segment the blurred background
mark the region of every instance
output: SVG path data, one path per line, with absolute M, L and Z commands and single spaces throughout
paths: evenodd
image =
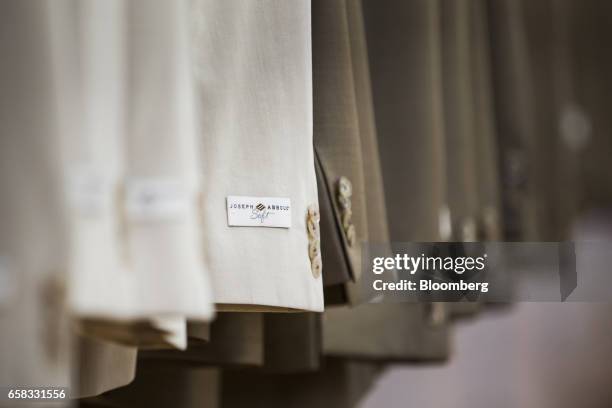
M 612 308 L 607 304 L 564 303 L 560 304 L 521 303 L 505 313 L 493 313 L 461 324 L 457 327 L 454 338 L 453 356 L 447 365 L 426 367 L 393 367 L 383 374 L 360 406 L 365 407 L 492 407 L 610 407 L 612 395 L 609 385 L 612 357 L 612 331 L 609 314 Z
M 612 100 L 611 55 L 610 49 L 612 10 L 610 2 L 592 0 L 443 1 L 439 29 L 444 42 L 444 32 L 451 29 L 449 9 L 467 4 L 483 3 L 490 48 L 490 61 L 496 129 L 499 144 L 506 240 L 513 240 L 610 242 L 610 227 L 612 135 L 610 108 Z M 384 373 L 362 403 L 360 407 L 574 407 L 612 407 L 610 386 L 612 354 L 611 306 L 606 303 L 520 303 L 503 312 L 488 313 L 459 324 L 454 334 L 452 357 L 446 365 L 426 367 L 395 367 Z M 611 259 L 591 259 L 578 274 L 598 271 L 597 282 L 609 282 Z M 400 2 L 365 0 L 365 10 L 386 6 L 388 20 Z M 483 71 L 471 71 L 477 77 Z M 454 36 L 449 42 L 461 40 Z M 480 109 L 476 116 L 487 112 Z

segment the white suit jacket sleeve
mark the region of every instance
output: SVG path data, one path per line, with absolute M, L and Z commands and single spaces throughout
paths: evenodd
M 188 31 L 189 19 L 185 1 L 171 2 L 89 0 L 71 4 L 56 14 L 55 36 L 56 74 L 63 110 L 63 146 L 70 211 L 72 246 L 71 257 L 71 306 L 79 318 L 123 321 L 139 319 L 148 320 L 161 330 L 187 317 L 206 322 L 212 317 L 213 311 L 209 280 L 202 261 L 198 200 L 197 139 Z
M 127 93 L 126 176 L 125 216 L 126 224 L 127 263 L 138 282 L 136 310 L 142 313 L 177 314 L 199 321 L 209 320 L 213 313 L 212 300 L 208 274 L 204 267 L 201 236 L 201 224 L 198 135 L 190 41 L 189 1 L 137 0 L 127 2 L 127 40 L 128 70 L 126 82 Z
M 203 179 L 204 246 L 208 268 L 213 276 L 215 299 L 221 310 L 261 310 L 283 308 L 317 311 L 323 310 L 323 301 L 318 246 L 310 244 L 308 230 L 308 208 L 318 207 L 312 143 L 312 74 L 310 1 L 304 0 L 288 1 L 282 0 L 240 1 L 197 0 L 192 14 L 195 20 L 194 39 L 200 99 Z M 287 228 L 228 226 L 226 202 L 228 196 L 289 198 L 291 205 L 291 226 Z

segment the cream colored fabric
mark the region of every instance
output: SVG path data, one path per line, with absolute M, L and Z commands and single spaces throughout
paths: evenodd
M 125 39 L 122 33 L 125 13 L 121 2 L 92 0 L 83 2 L 65 1 L 57 3 L 50 16 L 55 80 L 58 91 L 59 122 L 62 129 L 62 148 L 66 189 L 69 212 L 71 245 L 70 260 L 70 304 L 77 318 L 87 320 L 78 327 L 83 333 L 127 344 L 144 344 L 145 340 L 128 339 L 118 333 L 127 330 L 134 310 L 136 279 L 127 269 L 124 231 L 121 224 L 120 189 L 123 174 L 126 101 L 124 64 Z M 111 322 L 112 317 L 122 321 Z M 106 319 L 96 324 L 96 319 Z
M 54 79 L 58 90 L 57 102 L 62 139 L 61 143 L 71 242 L 69 302 L 76 315 L 115 314 L 124 309 L 130 295 L 127 276 L 121 261 L 121 244 L 117 213 L 117 194 L 123 163 L 121 140 L 123 134 L 122 113 L 124 108 L 123 83 L 120 69 L 121 41 L 119 37 L 121 10 L 119 3 L 59 1 L 51 14 L 51 36 Z M 95 16 L 106 15 L 103 21 Z
M 69 330 L 65 305 L 65 291 L 67 236 L 61 181 L 58 144 L 59 129 L 57 125 L 48 38 L 48 2 L 24 2 L 16 0 L 0 2 L 0 51 L 3 61 L 0 65 L 0 88 L 3 94 L 0 103 L 0 385 L 5 386 L 69 386 Z M 37 402 L 31 406 L 49 406 L 48 402 Z
M 197 146 L 198 136 L 189 30 L 189 9 L 186 1 L 171 2 L 86 0 L 59 2 L 53 13 L 52 27 L 55 64 L 55 78 L 60 92 L 58 100 L 62 128 L 66 191 L 69 203 L 71 246 L 70 267 L 71 273 L 70 304 L 76 316 L 85 320 L 81 328 L 90 334 L 127 344 L 149 347 L 166 344 L 180 349 L 186 346 L 185 318 L 207 322 L 213 315 L 212 294 L 201 252 L 199 159 Z M 139 338 L 132 325 L 146 320 L 157 335 L 148 330 Z
M 207 266 L 213 277 L 216 303 L 230 305 L 229 310 L 247 310 L 251 307 L 257 310 L 281 311 L 288 308 L 321 312 L 323 303 L 321 278 L 312 273 L 306 223 L 308 206 L 318 206 L 312 142 L 312 90 L 310 2 L 306 0 L 287 1 L 283 0 L 243 1 L 196 0 L 192 12 L 195 26 L 193 41 L 197 48 L 198 87 L 202 120 L 201 141 L 202 154 L 204 247 Z M 285 197 L 291 200 L 291 228 L 227 227 L 226 199 L 228 195 L 263 197 Z
M 166 316 L 162 317 L 154 316 L 150 318 L 141 320 L 107 320 L 98 318 L 86 319 L 80 319 L 76 327 L 79 333 L 96 338 L 109 340 L 125 346 L 129 346 L 138 347 L 142 349 L 170 349 L 174 348 L 184 350 L 187 345 L 187 329 L 185 319 L 179 316 L 175 317 Z
M 199 127 L 197 122 L 189 31 L 190 11 L 187 1 L 168 2 L 164 0 L 138 0 L 127 2 L 127 38 L 128 70 L 126 83 L 128 106 L 126 145 L 126 206 L 124 212 L 126 219 L 126 260 L 136 282 L 136 311 L 145 315 L 181 314 L 193 320 L 209 320 L 212 316 L 211 291 L 201 252 L 199 155 L 198 148 Z
M 9 60 L 0 67 L 0 87 L 5 91 L 0 110 L 0 183 L 3 193 L 0 203 L 0 345 L 0 383 L 9 386 L 56 386 L 69 387 L 78 376 L 70 376 L 70 362 L 86 364 L 90 369 L 92 360 L 112 365 L 112 370 L 86 370 L 91 376 L 84 379 L 80 387 L 72 387 L 70 391 L 77 395 L 79 391 L 101 392 L 125 384 L 131 380 L 135 364 L 135 350 L 128 356 L 108 345 L 90 348 L 84 360 L 70 354 L 70 328 L 65 301 L 68 252 L 67 207 L 64 199 L 59 136 L 64 128 L 60 120 L 64 106 L 57 103 L 60 91 L 54 72 L 56 21 L 55 9 L 42 2 L 3 2 L 1 14 L 4 28 L 0 50 Z M 53 407 L 64 406 L 63 402 L 53 402 Z M 48 406 L 43 402 L 35 402 L 33 406 Z M 117 370 L 116 362 L 126 369 Z M 87 381 L 94 375 L 97 381 Z M 61 90 L 70 92 L 71 88 Z

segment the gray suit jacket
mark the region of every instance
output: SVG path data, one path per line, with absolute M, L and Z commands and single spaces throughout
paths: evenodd
M 195 331 L 198 326 L 193 325 L 188 329 L 189 339 L 187 350 L 183 351 L 140 351 L 139 356 L 140 360 L 148 360 L 166 362 L 172 361 L 178 364 L 197 366 L 211 366 L 215 365 L 231 367 L 244 366 L 261 366 L 264 362 L 264 314 L 251 312 L 223 312 L 218 314 L 216 319 L 210 325 L 210 338 L 204 341 L 199 334 L 201 330 Z
M 343 0 L 313 0 L 312 6 L 314 133 L 314 143 L 317 163 L 320 176 L 319 197 L 326 202 L 321 205 L 322 215 L 322 254 L 324 265 L 330 269 L 323 273 L 326 286 L 359 280 L 361 275 L 361 243 L 368 240 L 362 150 L 352 65 L 351 44 L 347 14 L 347 2 Z
M 380 364 L 328 358 L 323 361 L 321 369 L 314 373 L 275 375 L 257 373 L 229 371 L 224 372 L 222 377 L 221 406 L 225 408 L 230 408 L 247 406 L 260 407 L 289 407 L 293 408 L 308 407 L 355 407 L 359 401 L 373 386 L 377 377 L 382 371 Z
M 57 96 L 53 80 L 53 62 L 50 44 L 49 9 L 46 4 L 15 1 L 7 1 L 0 4 L 0 19 L 3 30 L 0 52 L 5 60 L 0 67 L 0 88 L 4 89 L 0 107 L 0 217 L 0 384 L 7 386 L 69 386 L 70 371 L 69 362 L 70 328 L 66 305 L 68 239 L 59 152 L 61 130 L 58 126 L 56 110 Z
M 424 1 L 393 2 L 386 8 L 376 2 L 364 1 L 363 5 L 367 38 L 378 144 L 380 151 L 391 239 L 395 241 L 436 241 L 440 238 L 438 221 L 439 211 L 445 204 L 445 176 L 443 164 L 443 129 L 439 127 L 442 122 L 440 61 L 438 55 L 440 45 L 439 30 L 439 10 L 436 3 Z M 371 304 L 349 308 L 331 308 L 326 311 L 323 323 L 323 344 L 325 354 L 367 359 L 400 360 L 443 360 L 448 354 L 448 330 L 445 320 L 444 305 L 406 304 Z
M 537 182 L 532 171 L 537 160 L 537 149 L 536 116 L 533 93 L 534 81 L 529 68 L 529 59 L 522 2 L 503 0 L 495 0 L 488 3 L 489 26 L 491 42 L 492 80 L 495 97 L 494 103 L 501 163 L 503 216 L 504 222 L 504 238 L 508 240 L 538 240 L 541 236 L 541 228 L 538 219 L 537 195 L 538 191 Z
M 126 387 L 111 391 L 100 396 L 79 401 L 79 407 L 96 408 L 110 408 L 165 407 L 174 406 L 184 408 L 216 408 L 220 405 L 219 390 L 219 371 L 213 368 L 197 368 L 172 364 L 166 364 L 162 362 L 140 361 L 138 367 L 137 374 L 134 382 Z
M 388 242 L 385 202 L 374 122 L 368 63 L 367 49 L 360 1 L 313 1 L 313 61 L 315 108 L 315 145 L 322 219 L 322 252 L 326 273 L 324 271 L 326 304 L 357 304 L 368 300 L 373 295 L 367 286 L 361 285 L 361 245 L 370 241 L 381 243 Z M 343 196 L 340 183 L 350 183 L 350 194 Z

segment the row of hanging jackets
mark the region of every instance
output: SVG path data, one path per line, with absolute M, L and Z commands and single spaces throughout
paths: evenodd
M 603 19 L 580 37 L 576 34 L 603 6 L 593 1 L 578 11 L 569 1 L 457 0 L 259 0 L 59 0 L 52 3 L 10 0 L 2 3 L 0 142 L 0 385 L 67 386 L 83 406 L 353 406 L 388 363 L 440 362 L 450 358 L 453 318 L 473 315 L 483 307 L 477 303 L 375 303 L 373 290 L 360 283 L 369 271 L 361 265 L 365 243 L 563 239 L 576 213 L 609 203 L 604 162 L 611 145 L 605 133 L 610 124 L 600 105 L 608 88 L 595 86 L 572 55 L 596 55 Z M 239 215 L 261 205 L 277 212 L 256 225 Z M 595 160 L 582 164 L 579 157 L 589 151 L 598 152 Z M 559 201 L 568 187 L 574 194 Z M 609 63 L 602 57 L 599 75 Z

